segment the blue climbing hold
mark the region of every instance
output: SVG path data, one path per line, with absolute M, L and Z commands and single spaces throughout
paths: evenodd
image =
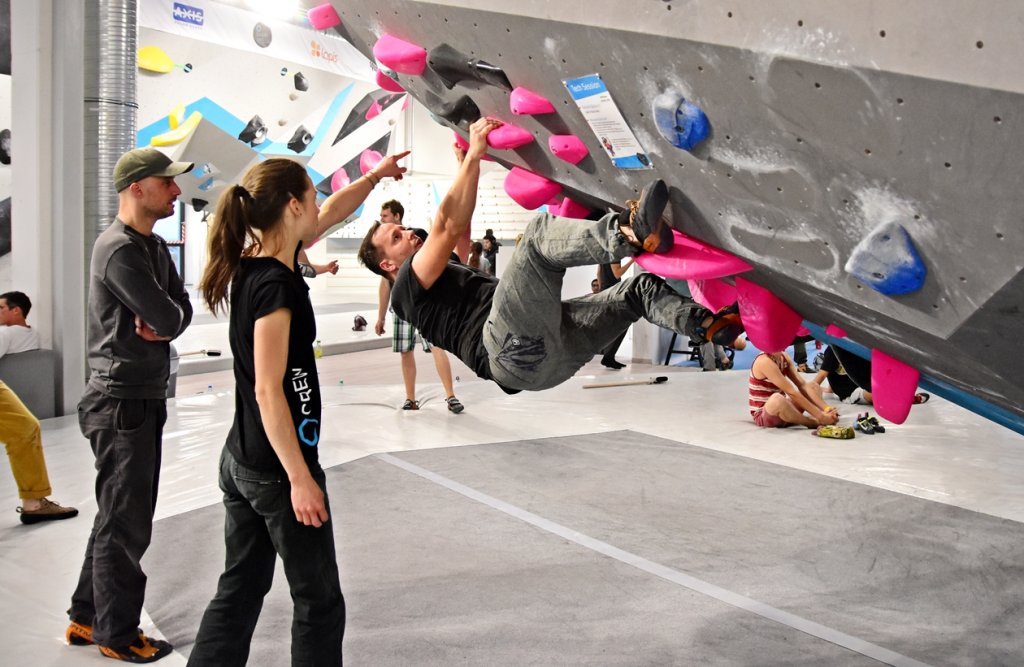
M 664 138 L 678 148 L 690 151 L 709 136 L 710 128 L 707 116 L 698 106 L 684 99 L 678 92 L 668 91 L 656 97 L 652 104 L 653 114 L 658 131 Z
M 887 296 L 895 296 L 907 294 L 917 291 L 923 286 L 927 273 L 927 269 L 910 235 L 904 227 L 896 222 L 887 222 L 880 225 L 857 244 L 845 266 L 846 271 L 866 285 Z

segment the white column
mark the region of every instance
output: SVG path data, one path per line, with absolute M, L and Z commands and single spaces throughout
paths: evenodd
M 57 377 L 58 414 L 74 413 L 86 377 L 84 316 L 87 281 L 84 235 L 83 190 L 83 43 L 84 3 L 79 0 L 11 0 L 12 68 L 12 269 L 15 287 L 27 293 L 34 301 L 30 321 L 40 332 L 43 346 L 55 348 L 60 358 Z

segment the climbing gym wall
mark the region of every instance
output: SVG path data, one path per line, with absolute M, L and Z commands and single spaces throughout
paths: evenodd
M 460 135 L 477 115 L 497 116 L 511 125 L 491 142 L 490 157 L 512 169 L 505 189 L 527 209 L 550 204 L 563 214 L 582 215 L 593 206 L 620 205 L 656 177 L 670 185 L 672 224 L 685 239 L 675 261 L 652 270 L 736 295 L 753 341 L 770 349 L 791 338 L 800 326 L 874 360 L 894 387 L 904 387 L 907 377 L 1018 431 L 1024 423 L 1024 364 L 1018 351 L 1024 288 L 1024 194 L 1017 184 L 1024 146 L 1024 75 L 1019 66 L 1024 48 L 1024 7 L 1003 0 L 965 19 L 955 3 L 918 0 L 865 6 L 829 0 L 715 0 L 563 3 L 538 1 L 452 0 L 445 2 L 332 0 L 322 14 L 310 13 L 314 26 L 339 34 L 375 63 L 379 85 L 408 92 Z M 899 388 L 882 415 L 901 421 L 911 395 Z

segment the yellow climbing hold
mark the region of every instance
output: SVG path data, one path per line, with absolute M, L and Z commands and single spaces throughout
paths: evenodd
M 185 122 L 180 124 L 175 128 L 162 134 L 154 136 L 150 141 L 150 145 L 155 146 L 164 146 L 173 145 L 179 143 L 189 136 L 202 119 L 202 114 L 197 111 L 193 111 Z

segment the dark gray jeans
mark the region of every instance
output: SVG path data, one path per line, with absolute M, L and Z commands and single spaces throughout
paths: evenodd
M 237 462 L 225 448 L 220 461 L 220 485 L 224 494 L 226 563 L 214 597 L 204 613 L 188 663 L 192 667 L 243 667 L 247 662 L 251 640 L 266 595 L 271 588 L 277 555 L 281 557 L 294 605 L 292 624 L 291 653 L 293 667 L 340 667 L 342 663 L 342 641 L 345 623 L 345 607 L 338 574 L 332 521 L 319 528 L 303 525 L 296 520 L 291 501 L 291 487 L 284 472 L 274 473 L 253 470 Z M 310 473 L 323 491 L 330 512 L 323 470 L 318 467 Z
M 566 268 L 614 262 L 637 253 L 618 230 L 618 213 L 611 213 L 596 221 L 562 218 L 544 214 L 536 217 L 530 222 L 498 284 L 483 335 L 493 378 L 504 387 L 522 390 L 543 390 L 563 383 L 640 318 L 689 337 L 695 325 L 690 319 L 703 309 L 671 288 L 660 277 L 647 273 L 627 279 L 604 291 L 564 301 L 560 298 Z
M 97 512 L 87 546 L 78 584 L 73 594 L 69 615 L 73 621 L 92 626 L 94 640 L 98 645 L 122 647 L 136 639 L 145 594 L 146 576 L 139 564 L 151 540 L 153 515 L 157 497 L 161 459 L 162 431 L 166 418 L 166 402 L 162 399 L 117 399 L 87 387 L 78 407 L 81 432 L 89 439 L 95 457 Z

